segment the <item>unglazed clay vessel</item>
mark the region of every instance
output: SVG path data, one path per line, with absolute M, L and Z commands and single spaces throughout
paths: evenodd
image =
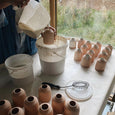
M 101 46 L 102 46 L 100 42 L 95 43 L 97 44 L 99 48 L 99 53 L 101 50 Z
M 64 115 L 79 115 L 80 111 L 80 108 L 76 101 L 70 100 L 72 101 L 69 101 L 65 104 Z
M 71 49 L 75 49 L 76 47 L 76 42 L 75 38 L 72 38 L 69 43 L 69 48 Z
M 111 52 L 113 48 L 111 44 L 108 44 L 107 48 L 108 46 L 111 50 Z
M 14 106 L 23 107 L 24 105 L 24 101 L 26 97 L 26 93 L 24 89 L 20 88 L 16 88 L 18 89 L 14 89 L 12 92 L 12 98 Z
M 91 63 L 93 63 L 95 58 L 95 52 L 92 50 L 90 50 L 86 53 L 89 54 L 91 57 Z
M 112 52 L 111 49 L 109 47 L 105 47 L 105 51 L 107 52 L 110 57 Z
M 24 110 L 22 108 L 18 107 L 15 107 L 10 110 L 8 115 L 25 115 Z
M 53 27 L 47 27 L 43 30 L 45 31 L 40 34 L 42 35 L 44 44 L 53 44 L 55 39 L 56 31 Z
M 42 103 L 39 107 L 39 115 L 53 115 L 53 110 L 50 104 L 46 103 Z
M 98 58 L 95 68 L 97 70 L 95 71 L 102 72 L 105 70 L 106 63 L 106 60 L 103 58 Z
M 88 48 L 89 51 L 92 47 L 92 45 L 90 41 L 87 41 L 86 44 Z
M 42 103 L 49 102 L 51 99 L 51 89 L 49 85 L 44 84 L 40 86 L 38 93 L 38 98 L 40 103 Z
M 57 94 L 53 97 L 52 102 L 52 107 L 55 114 L 63 114 L 64 110 L 65 100 L 64 96 L 61 94 Z
M 78 48 L 82 48 L 80 47 L 85 44 L 85 41 L 82 37 L 78 42 Z
M 99 53 L 99 48 L 97 44 L 95 44 L 92 48 L 92 49 L 95 53 L 95 57 L 97 57 Z
M 38 101 L 37 97 L 33 96 L 30 96 L 26 97 L 26 98 L 24 102 L 25 115 L 38 115 L 39 102 Z
M 103 58 L 107 60 L 109 59 L 108 53 L 105 51 L 104 51 L 97 57 L 102 58 Z
M 85 44 L 81 46 L 81 49 L 84 56 L 87 52 L 88 48 L 86 44 Z
M 12 108 L 10 102 L 7 100 L 1 100 L 0 103 L 0 115 L 8 115 L 9 110 Z
M 74 56 L 74 60 L 77 61 L 81 61 L 83 55 L 81 49 L 79 48 L 75 51 Z
M 89 54 L 85 54 L 87 55 L 84 55 L 81 61 L 81 66 L 87 68 L 89 68 L 91 64 L 91 56 Z

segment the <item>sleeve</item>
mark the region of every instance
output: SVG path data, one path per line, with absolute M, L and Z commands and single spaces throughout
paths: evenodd
M 7 19 L 3 10 L 0 10 L 0 28 L 1 28 L 7 25 L 8 23 Z

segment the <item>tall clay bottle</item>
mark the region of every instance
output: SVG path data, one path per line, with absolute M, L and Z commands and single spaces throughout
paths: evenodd
M 38 101 L 37 97 L 33 96 L 30 96 L 26 98 L 24 102 L 25 115 L 38 115 L 39 102 Z
M 93 63 L 95 58 L 95 54 L 93 50 L 90 50 L 86 53 L 89 54 L 91 57 L 91 63 Z
M 68 101 L 65 105 L 64 111 L 64 115 L 79 115 L 80 111 L 80 108 L 76 101 L 70 100 L 72 101 Z
M 42 103 L 39 107 L 39 115 L 53 115 L 53 110 L 50 104 L 46 103 Z
M 18 107 L 15 107 L 10 110 L 8 115 L 25 115 L 24 110 L 22 108 Z
M 92 48 L 92 49 L 95 53 L 95 57 L 97 57 L 99 53 L 99 48 L 97 44 L 95 44 Z
M 85 44 L 81 46 L 81 49 L 84 56 L 87 52 L 88 48 L 86 44 Z
M 38 98 L 40 103 L 45 103 L 46 101 L 46 103 L 50 101 L 51 99 L 51 89 L 49 85 L 44 84 L 40 86 L 38 93 Z
M 55 94 L 57 95 L 53 97 L 52 102 L 52 107 L 55 114 L 63 114 L 64 110 L 65 100 L 64 96 L 61 94 Z
M 95 43 L 97 44 L 99 48 L 99 53 L 101 50 L 101 46 L 102 46 L 100 42 Z
M 75 38 L 71 38 L 70 42 L 69 43 L 69 48 L 71 49 L 75 49 L 76 47 L 76 42 Z
M 23 107 L 24 105 L 24 101 L 26 97 L 26 93 L 24 89 L 20 88 L 16 88 L 18 89 L 14 89 L 12 93 L 12 98 L 14 106 Z
M 80 47 L 85 44 L 85 41 L 82 37 L 78 42 L 78 48 L 82 48 Z
M 12 108 L 10 102 L 7 100 L 1 100 L 0 103 L 0 115 L 8 115 L 9 110 Z
M 89 51 L 92 47 L 92 45 L 90 41 L 87 41 L 86 44 L 88 48 Z
M 75 52 L 74 56 L 74 60 L 77 61 L 81 61 L 83 55 L 81 49 L 79 47 Z

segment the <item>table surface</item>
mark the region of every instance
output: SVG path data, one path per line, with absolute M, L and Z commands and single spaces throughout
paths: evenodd
M 80 63 L 75 62 L 73 58 L 74 58 L 74 54 L 75 50 L 70 50 L 72 49 L 67 48 L 67 52 L 65 64 L 65 69 L 63 73 L 59 75 L 55 76 L 51 76 L 45 75 L 41 73 L 41 69 L 40 65 L 39 58 L 38 54 L 34 55 L 33 58 L 34 59 L 33 66 L 34 64 L 33 68 L 35 79 L 33 84 L 29 84 L 28 86 L 23 87 L 26 91 L 28 96 L 29 95 L 33 95 L 38 96 L 38 89 L 41 84 L 41 82 L 45 81 L 57 84 L 58 85 L 64 86 L 65 85 L 70 81 L 75 80 L 81 80 L 88 81 L 91 86 L 92 86 L 93 90 L 93 95 L 89 100 L 81 102 L 78 102 L 80 106 L 80 115 L 102 115 L 102 112 L 104 108 L 108 97 L 112 89 L 115 82 L 115 76 L 114 78 L 115 72 L 115 50 L 113 50 L 112 55 L 108 61 L 106 65 L 105 71 L 103 73 L 99 73 L 95 71 L 95 67 L 96 59 L 95 61 L 91 66 L 90 68 L 86 69 L 82 68 L 80 64 Z M 7 99 L 11 101 L 11 93 L 14 88 L 16 88 L 16 87 L 13 83 L 4 65 L 1 65 L 0 70 L 0 99 Z M 62 90 L 52 90 L 52 96 L 53 96 L 57 93 L 62 93 L 66 98 L 66 100 L 70 100 L 69 96 L 68 98 L 67 96 L 64 89 Z

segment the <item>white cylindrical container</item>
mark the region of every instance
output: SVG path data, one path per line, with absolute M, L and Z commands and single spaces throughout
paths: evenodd
M 51 75 L 56 75 L 62 73 L 64 71 L 65 59 L 66 55 L 67 41 L 65 38 L 57 36 L 55 41 L 54 44 L 48 45 L 43 43 L 43 38 L 39 38 L 36 43 L 37 48 L 38 46 L 38 51 L 40 59 L 42 71 L 44 74 Z

